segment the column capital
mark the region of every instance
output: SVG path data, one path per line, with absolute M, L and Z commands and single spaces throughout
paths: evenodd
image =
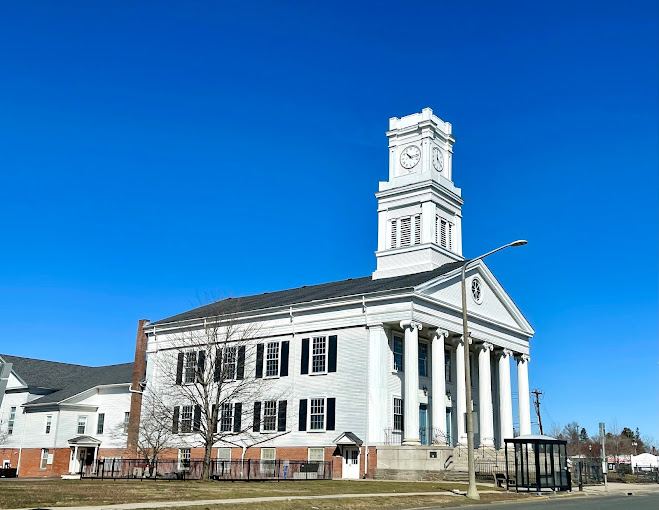
M 433 340 L 447 339 L 449 336 L 449 332 L 446 330 L 438 329 L 433 330 L 430 331 L 432 339 Z
M 422 323 L 416 321 L 410 320 L 402 320 L 404 321 L 400 321 L 400 327 L 405 330 L 405 329 L 409 328 L 410 329 L 416 329 L 420 331 L 422 330 Z
M 483 342 L 481 343 L 476 345 L 476 350 L 491 351 L 495 350 L 494 349 L 494 345 L 491 343 L 487 342 Z
M 453 345 L 457 347 L 464 344 L 463 339 L 463 335 L 459 335 L 453 338 Z M 469 334 L 469 345 L 472 345 L 473 341 L 471 334 Z
M 514 357 L 515 357 L 515 360 L 519 363 L 526 363 L 530 362 L 530 356 L 527 354 L 516 353 Z
M 513 351 L 509 349 L 504 348 L 502 349 L 498 349 L 494 352 L 498 359 L 499 358 L 505 357 L 509 357 L 513 355 Z

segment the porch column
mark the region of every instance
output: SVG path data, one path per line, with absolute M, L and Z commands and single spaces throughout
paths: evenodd
M 77 471 L 76 468 L 76 464 L 78 456 L 78 446 L 76 445 L 75 444 L 72 454 L 69 465 L 69 473 L 74 473 Z
M 529 355 L 525 354 L 519 354 L 515 356 L 517 363 L 518 387 L 519 421 L 520 435 L 526 435 L 531 434 L 530 400 L 528 373 L 528 363 L 530 359 Z
M 448 336 L 448 332 L 436 329 L 432 337 L 431 356 L 432 356 L 431 363 L 432 368 L 431 375 L 432 407 L 431 421 L 432 429 L 431 442 L 439 441 L 442 444 L 447 443 L 446 416 L 445 402 L 446 390 L 444 347 L 444 341 Z
M 494 442 L 493 408 L 492 399 L 491 370 L 490 354 L 493 350 L 493 344 L 485 342 L 477 346 L 479 369 L 479 412 L 480 434 L 480 445 L 485 446 L 494 447 Z
M 466 444 L 467 440 L 465 414 L 466 416 L 466 407 L 465 366 L 463 337 L 458 337 L 454 344 L 456 351 L 456 379 L 457 393 L 456 400 L 457 422 L 457 443 Z
M 419 430 L 419 402 L 418 395 L 419 385 L 418 362 L 418 331 L 422 329 L 422 325 L 414 321 L 401 321 L 400 325 L 404 330 L 405 334 L 404 343 L 404 431 L 403 444 L 410 445 L 420 445 Z
M 498 362 L 499 392 L 500 437 L 501 442 L 500 447 L 504 446 L 504 438 L 514 438 L 513 423 L 512 396 L 511 390 L 510 367 L 509 359 L 512 354 L 512 350 L 504 349 L 497 352 Z

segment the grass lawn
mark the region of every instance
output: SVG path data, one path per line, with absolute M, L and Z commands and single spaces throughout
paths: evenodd
M 466 491 L 466 485 L 443 482 L 349 481 L 344 480 L 292 482 L 228 482 L 121 480 L 52 480 L 26 481 L 5 479 L 0 482 L 0 508 L 33 508 L 41 506 L 74 506 L 142 502 L 203 500 L 279 496 L 306 496 L 333 494 L 355 494 L 400 492 L 443 492 L 457 488 Z M 286 508 L 338 508 L 347 504 L 354 508 L 398 508 L 411 506 L 411 497 L 405 497 L 399 502 L 378 498 L 370 504 L 368 499 L 321 500 L 294 502 L 270 502 L 259 505 L 245 505 L 251 509 L 265 507 L 269 509 Z M 487 495 L 505 498 L 514 498 L 516 495 L 502 493 Z M 458 503 L 462 498 L 447 495 L 448 501 Z M 433 498 L 427 498 L 434 504 L 439 503 Z M 491 486 L 482 486 L 483 489 L 491 490 Z M 211 508 L 228 507 L 215 505 Z M 232 504 L 232 509 L 241 507 Z M 202 510 L 205 506 L 193 507 Z M 399 506 L 386 506 L 391 504 Z

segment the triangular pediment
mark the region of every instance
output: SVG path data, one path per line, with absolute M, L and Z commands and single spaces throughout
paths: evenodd
M 467 309 L 469 316 L 506 328 L 522 332 L 530 337 L 535 333 L 533 329 L 522 313 L 491 272 L 482 261 L 477 261 L 466 270 Z M 459 268 L 451 272 L 419 285 L 415 288 L 416 292 L 427 296 L 439 304 L 451 309 L 462 310 L 461 277 L 461 269 Z M 474 279 L 478 279 L 478 287 L 480 291 L 480 299 L 477 301 L 472 294 L 472 287 Z

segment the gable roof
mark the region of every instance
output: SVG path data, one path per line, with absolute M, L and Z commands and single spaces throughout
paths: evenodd
M 433 270 L 424 272 L 374 280 L 371 276 L 344 280 L 268 293 L 235 298 L 229 298 L 185 312 L 151 323 L 151 325 L 161 325 L 181 321 L 215 316 L 227 313 L 254 311 L 268 308 L 290 306 L 333 298 L 364 295 L 382 291 L 409 289 L 450 272 L 462 266 L 465 261 L 458 261 L 445 264 Z
M 49 394 L 31 401 L 27 405 L 59 402 L 96 386 L 103 385 L 128 383 L 132 382 L 133 363 L 128 363 L 96 367 L 78 365 L 0 354 L 0 359 L 12 364 L 12 370 L 30 388 L 34 389 L 51 390 Z

